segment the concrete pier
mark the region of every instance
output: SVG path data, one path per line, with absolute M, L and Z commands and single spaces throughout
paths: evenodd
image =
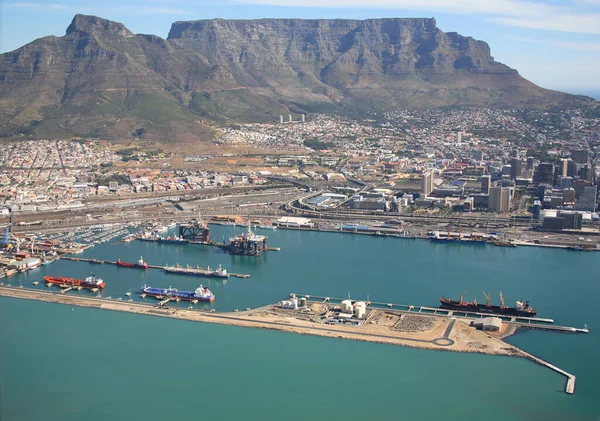
M 117 265 L 116 261 L 101 260 L 75 257 L 64 257 L 64 256 L 60 259 L 79 262 L 84 262 L 96 264 L 108 264 Z M 244 278 L 250 278 L 251 274 L 229 273 L 229 277 Z M 152 265 L 148 264 L 148 269 L 156 269 L 163 270 L 166 269 L 162 266 Z M 138 268 L 133 269 L 139 269 L 143 270 L 144 269 Z M 205 276 L 210 278 L 212 276 Z

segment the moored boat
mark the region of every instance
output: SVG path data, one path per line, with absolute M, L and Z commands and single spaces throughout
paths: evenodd
M 74 278 L 64 277 L 43 276 L 44 281 L 48 284 L 63 285 L 75 287 L 92 288 L 99 288 L 103 289 L 105 286 L 105 282 L 101 278 L 97 278 L 92 274 L 83 280 Z
M 116 265 L 118 266 L 144 269 L 148 269 L 148 265 L 143 259 L 141 256 L 137 263 L 134 263 L 124 262 L 119 259 L 117 260 Z
M 204 288 L 201 284 L 195 291 L 180 291 L 171 287 L 167 288 L 155 288 L 144 285 L 142 288 L 141 292 L 147 296 L 160 297 L 165 297 L 190 301 L 214 302 L 215 296 L 208 288 Z
M 229 275 L 226 269 L 224 269 L 220 264 L 217 269 L 213 270 L 209 267 L 205 269 L 198 267 L 194 268 L 186 267 L 181 267 L 178 265 L 174 267 L 165 267 L 164 270 L 168 273 L 187 275 L 196 276 L 200 276 L 218 278 L 228 278 Z
M 440 307 L 446 309 L 469 312 L 488 313 L 501 315 L 505 315 L 521 317 L 534 317 L 537 315 L 537 311 L 530 306 L 528 301 L 523 302 L 522 300 L 517 300 L 515 307 L 509 307 L 504 305 L 504 299 L 500 291 L 500 295 L 501 305 L 492 305 L 490 301 L 489 295 L 485 294 L 486 300 L 486 304 L 480 304 L 475 300 L 472 302 L 464 301 L 464 293 L 458 301 L 452 300 L 444 297 L 440 298 Z

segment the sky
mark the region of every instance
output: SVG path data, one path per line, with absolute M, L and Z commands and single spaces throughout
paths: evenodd
M 9 52 L 38 38 L 51 35 L 62 36 L 76 13 L 89 14 L 120 22 L 134 33 L 154 34 L 166 38 L 171 25 L 174 21 L 219 18 L 234 19 L 279 18 L 346 18 L 357 19 L 399 17 L 435 17 L 439 28 L 446 32 L 455 32 L 487 42 L 495 59 L 516 69 L 526 78 L 545 88 L 590 95 L 600 99 L 600 34 L 600 0 L 213 0 L 18 0 L 0 0 L 0 52 Z

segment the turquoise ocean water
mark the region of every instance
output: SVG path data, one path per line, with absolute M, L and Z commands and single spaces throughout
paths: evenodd
M 45 274 L 83 277 L 93 271 L 108 282 L 103 296 L 121 297 L 131 287 L 134 292 L 144 285 L 193 289 L 201 280 L 217 294 L 215 303 L 195 306 L 225 311 L 263 305 L 283 299 L 291 292 L 336 297 L 367 298 L 376 301 L 435 306 L 440 295 L 456 297 L 468 287 L 467 298 L 483 301 L 482 289 L 496 297 L 500 289 L 509 303 L 521 298 L 529 299 L 541 317 L 553 318 L 557 324 L 581 327 L 586 322 L 592 332 L 586 336 L 533 331 L 520 332 L 509 341 L 578 376 L 575 395 L 564 394 L 565 378 L 525 359 L 423 350 L 236 327 L 204 324 L 4 298 L 0 298 L 0 420 L 144 420 L 173 419 L 256 420 L 282 416 L 287 419 L 326 418 L 398 420 L 406 418 L 463 420 L 466 415 L 490 420 L 600 420 L 600 346 L 598 301 L 600 297 L 600 258 L 598 254 L 522 247 L 511 249 L 488 246 L 432 244 L 426 241 L 341 234 L 281 230 L 267 233 L 271 245 L 283 248 L 258 258 L 231 256 L 209 246 L 178 246 L 136 242 L 116 245 L 104 244 L 87 251 L 80 257 L 134 261 L 142 255 L 150 264 L 222 265 L 232 272 L 252 274 L 250 279 L 209 280 L 112 266 L 60 261 L 9 280 L 30 287 Z M 212 237 L 219 240 L 243 229 L 211 225 Z

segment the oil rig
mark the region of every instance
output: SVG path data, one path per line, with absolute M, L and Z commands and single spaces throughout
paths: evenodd
M 179 237 L 187 240 L 192 243 L 201 244 L 211 244 L 210 235 L 210 231 L 208 225 L 202 218 L 200 212 L 196 221 L 193 221 L 186 224 L 180 224 L 178 227 L 178 231 Z
M 227 250 L 230 254 L 239 255 L 259 256 L 264 252 L 268 250 L 267 241 L 267 236 L 262 235 L 258 235 L 252 232 L 250 223 L 248 223 L 247 230 L 246 232 L 234 237 L 229 238 L 228 242 L 221 244 L 215 244 Z

